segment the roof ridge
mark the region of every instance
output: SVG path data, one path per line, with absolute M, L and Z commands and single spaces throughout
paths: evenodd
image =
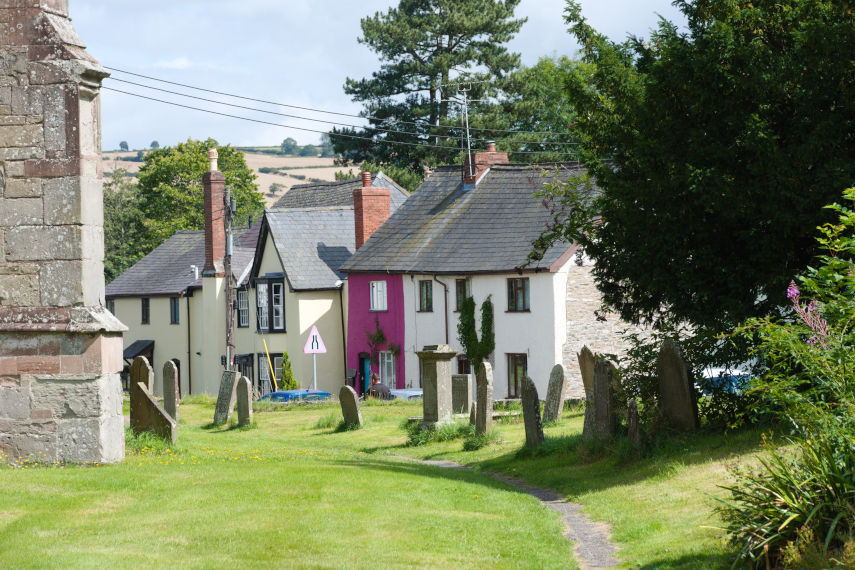
M 270 208 L 265 210 L 266 213 L 279 213 L 296 212 L 319 211 L 353 210 L 354 206 L 313 206 L 315 207 L 292 208 L 281 207 L 279 208 Z

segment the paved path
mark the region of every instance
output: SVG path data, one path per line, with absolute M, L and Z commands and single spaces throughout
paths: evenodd
M 522 480 L 487 471 L 487 474 L 496 479 L 530 494 L 540 500 L 541 504 L 559 513 L 566 526 L 565 537 L 577 544 L 574 551 L 582 570 L 596 570 L 614 568 L 621 562 L 616 556 L 617 548 L 610 540 L 609 526 L 605 523 L 591 522 L 586 515 L 581 514 L 582 505 L 566 502 L 556 491 L 529 486 Z M 450 461 L 442 461 L 420 460 L 399 456 L 400 459 L 443 468 L 465 470 L 470 470 L 469 467 Z

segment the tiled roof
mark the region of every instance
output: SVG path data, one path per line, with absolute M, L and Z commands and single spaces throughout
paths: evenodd
M 279 210 L 268 210 L 265 216 L 275 245 L 291 287 L 295 290 L 335 289 L 337 281 L 346 277 L 337 270 L 353 253 L 355 249 L 354 215 L 352 207 L 334 207 L 330 208 L 310 208 Z
M 180 295 L 191 287 L 201 287 L 202 279 L 196 280 L 189 266 L 196 265 L 201 273 L 205 263 L 204 231 L 179 231 L 121 275 L 106 287 L 106 297 L 136 297 Z M 232 258 L 232 271 L 236 280 L 240 279 L 252 262 L 261 224 L 261 220 L 249 228 L 234 228 L 233 233 L 235 246 Z
M 554 171 L 560 166 L 560 180 L 584 173 L 585 167 L 577 163 L 560 165 L 494 165 L 475 188 L 464 188 L 460 166 L 441 167 L 429 177 L 404 205 L 341 267 L 344 272 L 398 272 L 462 274 L 499 271 L 511 271 L 525 264 L 533 242 L 552 218 L 542 199 L 533 197 L 533 193 L 544 190 L 544 183 L 554 179 L 541 177 L 542 170 Z M 543 259 L 532 264 L 531 268 L 546 269 L 568 251 L 570 244 L 560 244 L 547 251 Z
M 354 206 L 352 191 L 362 186 L 362 178 L 357 178 L 343 181 L 297 185 L 288 190 L 274 205 L 271 209 L 329 207 Z M 389 188 L 391 192 L 391 205 L 393 211 L 402 205 L 411 194 L 381 172 L 372 176 L 372 186 L 379 188 Z

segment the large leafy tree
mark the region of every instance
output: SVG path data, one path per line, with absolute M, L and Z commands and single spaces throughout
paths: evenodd
M 104 184 L 104 243 L 105 251 L 104 264 L 105 276 L 107 283 L 111 282 L 129 268 L 145 254 L 144 246 L 146 233 L 139 205 L 139 195 L 135 179 L 127 176 L 125 169 L 117 169 L 112 173 L 112 177 Z
M 519 31 L 526 20 L 512 17 L 520 0 L 401 0 L 397 8 L 363 19 L 361 23 L 363 36 L 358 40 L 377 53 L 384 65 L 369 78 L 358 80 L 348 78 L 344 89 L 354 100 L 365 104 L 363 115 L 373 117 L 367 129 L 332 129 L 331 134 L 336 153 L 344 156 L 343 164 L 367 161 L 377 164 L 395 164 L 417 172 L 425 166 L 454 160 L 459 155 L 459 141 L 439 137 L 449 131 L 436 127 L 447 124 L 452 115 L 448 100 L 451 90 L 441 88 L 455 77 L 483 80 L 502 77 L 519 66 L 519 55 L 510 53 L 504 45 Z M 427 143 L 437 146 L 446 146 L 448 150 L 419 146 L 396 145 L 391 142 Z M 336 133 L 346 133 L 372 139 L 364 141 L 337 136 Z M 388 133 L 380 129 L 403 131 L 407 134 Z
M 591 213 L 601 216 L 599 224 L 579 223 L 585 200 L 570 185 L 554 195 L 570 207 L 571 215 L 559 223 L 540 246 L 555 238 L 579 239 L 596 262 L 594 276 L 606 303 L 629 322 L 653 322 L 664 319 L 722 331 L 750 316 L 773 314 L 786 304 L 787 283 L 816 257 L 816 227 L 833 219 L 823 206 L 834 201 L 855 179 L 855 65 L 855 19 L 852 0 L 677 0 L 688 21 L 687 34 L 664 21 L 648 41 L 632 38 L 619 45 L 596 32 L 584 19 L 578 2 L 568 1 L 565 20 L 584 50 L 584 60 L 597 66 L 590 78 L 579 77 L 568 87 L 586 159 L 602 193 Z
M 220 146 L 212 138 L 205 141 L 189 139 L 186 143 L 147 152 L 138 175 L 139 206 L 146 231 L 144 247 L 146 253 L 152 250 L 177 231 L 204 229 L 204 201 L 202 177 L 209 170 L 208 149 L 217 148 L 219 154 L 218 168 L 224 174 L 232 196 L 237 202 L 236 224 L 246 223 L 250 215 L 257 219 L 263 213 L 264 201 L 254 181 L 256 177 L 246 164 L 244 154 L 231 146 Z

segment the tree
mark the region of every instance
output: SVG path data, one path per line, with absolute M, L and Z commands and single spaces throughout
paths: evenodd
M 398 7 L 361 20 L 362 36 L 358 41 L 377 53 L 383 65 L 370 79 L 347 79 L 344 90 L 354 101 L 366 104 L 362 116 L 373 117 L 367 129 L 334 129 L 330 132 L 336 153 L 343 155 L 342 165 L 367 161 L 381 165 L 393 164 L 418 173 L 426 166 L 450 162 L 459 157 L 459 143 L 453 139 L 439 138 L 445 131 L 436 127 L 447 123 L 450 116 L 448 97 L 450 90 L 442 86 L 452 81 L 452 76 L 483 80 L 501 77 L 519 66 L 519 55 L 509 52 L 505 45 L 520 29 L 527 19 L 513 19 L 514 11 L 521 0 L 400 0 Z M 448 149 L 388 144 L 394 141 L 413 143 L 428 143 Z M 366 141 L 336 137 L 337 132 L 370 138 Z M 377 129 L 393 129 L 407 134 L 385 133 Z M 480 85 L 475 93 L 483 91 Z
M 281 371 L 281 376 L 279 390 L 299 390 L 300 386 L 293 374 L 291 363 L 289 357 L 288 352 L 284 352 L 283 357 Z
M 127 142 L 126 141 L 122 141 L 119 145 L 120 150 L 126 152 L 129 150 L 129 146 Z
M 133 178 L 127 177 L 125 169 L 116 169 L 110 178 L 104 185 L 104 245 L 105 253 L 104 260 L 105 278 L 107 283 L 111 282 L 144 256 L 146 252 L 144 246 L 146 230 L 142 222 L 142 215 L 139 205 L 139 194 L 137 186 Z
M 263 197 L 254 181 L 256 177 L 246 164 L 244 154 L 231 146 L 220 146 L 212 138 L 205 141 L 190 139 L 185 143 L 150 151 L 146 154 L 138 176 L 140 207 L 146 229 L 145 253 L 149 252 L 177 231 L 204 229 L 204 202 L 202 176 L 209 170 L 208 149 L 217 148 L 219 154 L 218 168 L 224 174 L 232 196 L 237 201 L 238 209 L 234 218 L 245 221 L 250 215 L 257 219 L 263 214 L 264 204 Z
M 318 150 L 315 146 L 311 145 L 306 145 L 300 149 L 299 156 L 304 157 L 314 157 L 318 156 Z
M 297 141 L 290 137 L 285 139 L 282 143 L 280 147 L 282 153 L 289 155 L 296 154 L 298 150 L 298 146 Z
M 153 141 L 150 146 L 151 149 L 155 150 L 160 148 L 160 146 L 158 141 Z
M 469 297 L 464 300 L 460 309 L 460 316 L 458 324 L 458 338 L 469 361 L 476 373 L 483 361 L 488 359 L 495 349 L 495 334 L 493 328 L 493 306 L 490 295 L 485 300 L 481 308 L 481 340 L 478 339 L 475 317 L 476 304 L 473 298 Z
M 321 157 L 324 158 L 331 157 L 335 155 L 332 143 L 329 134 L 321 134 L 320 147 Z
M 663 21 L 648 42 L 634 37 L 619 45 L 593 30 L 583 17 L 578 1 L 567 1 L 566 19 L 584 52 L 584 61 L 597 65 L 590 78 L 578 77 L 567 86 L 582 143 L 582 155 L 602 192 L 591 212 L 602 218 L 599 225 L 560 222 L 540 247 L 555 239 L 578 239 L 596 263 L 592 273 L 606 305 L 634 324 L 667 320 L 721 332 L 749 317 L 776 314 L 786 303 L 787 283 L 810 264 L 818 252 L 814 239 L 817 227 L 833 219 L 824 207 L 855 179 L 855 108 L 852 104 L 855 70 L 841 54 L 851 54 L 855 43 L 855 20 L 848 3 L 834 0 L 679 0 L 677 4 L 688 19 L 688 33 L 680 33 L 674 25 Z M 564 205 L 585 208 L 571 187 L 552 196 Z M 599 161 L 610 156 L 612 164 Z

